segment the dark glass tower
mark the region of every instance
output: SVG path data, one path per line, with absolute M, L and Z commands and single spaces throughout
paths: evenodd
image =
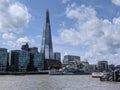
M 48 59 L 53 59 L 53 53 L 52 40 L 51 31 L 50 20 L 49 16 L 49 12 L 47 9 L 46 13 L 46 17 L 45 20 L 46 18 L 44 27 L 43 31 L 42 42 L 41 49 L 42 59 L 45 59 L 43 60 Z

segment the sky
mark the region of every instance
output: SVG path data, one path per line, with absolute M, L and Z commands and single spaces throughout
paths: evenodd
M 120 0 L 0 0 L 0 48 L 6 48 L 9 50 L 8 51 L 21 48 L 21 45 L 26 44 L 24 43 L 29 42 L 30 47 L 38 47 L 40 52 L 40 50 L 42 37 L 42 33 L 44 25 L 45 19 L 45 13 L 47 9 L 49 9 L 51 26 L 52 38 L 53 44 L 53 48 L 54 52 L 61 52 L 62 57 L 65 55 L 76 55 L 81 57 L 81 60 L 87 60 L 89 63 L 94 64 L 101 60 L 106 60 L 111 64 L 120 64 Z

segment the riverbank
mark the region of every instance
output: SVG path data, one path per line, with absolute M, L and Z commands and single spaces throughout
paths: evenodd
M 38 72 L 0 72 L 0 75 L 37 75 L 40 74 L 38 75 L 42 74 L 40 75 L 48 74 L 48 71 L 42 71 Z

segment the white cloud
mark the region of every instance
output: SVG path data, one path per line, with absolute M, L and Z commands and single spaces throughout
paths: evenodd
M 14 40 L 16 38 L 14 34 L 12 33 L 3 33 L 2 38 L 2 39 L 7 40 Z
M 18 33 L 22 31 L 22 27 L 23 28 L 29 23 L 31 16 L 26 6 L 20 3 L 15 1 L 16 0 L 0 0 L 0 32 L 3 40 L 1 41 L 3 41 L 2 44 L 5 45 L 9 46 L 9 48 L 13 48 L 17 49 L 19 48 L 20 50 L 20 48 L 23 43 L 23 42 L 27 42 L 32 43 L 34 42 L 34 40 L 29 38 L 30 37 L 25 36 L 23 37 L 19 37 L 16 35 L 20 34 Z
M 19 47 L 24 44 L 28 42 L 29 44 L 33 44 L 34 43 L 34 39 L 30 38 L 31 37 L 23 36 L 25 37 L 21 37 L 16 40 L 16 45 Z
M 78 9 L 78 7 L 76 7 L 76 4 L 72 4 L 72 5 L 67 7 L 66 10 L 66 14 L 67 18 L 72 19 L 76 19 L 77 23 L 75 23 L 76 27 L 75 25 L 76 28 L 68 29 L 70 28 L 61 28 L 64 30 L 61 30 L 61 36 L 60 36 L 63 40 L 64 41 L 72 44 L 73 45 L 77 45 L 89 40 L 89 39 L 93 39 L 91 37 L 92 35 L 96 35 L 97 34 L 102 35 L 102 31 L 96 31 L 96 28 L 100 26 L 98 25 L 100 21 L 98 19 L 96 16 L 96 12 L 93 8 L 84 6 L 85 5 L 81 5 Z M 101 34 L 98 33 L 101 32 Z
M 120 26 L 120 16 L 118 17 L 114 17 L 111 21 L 107 19 L 99 19 L 96 15 L 97 12 L 96 12 L 94 8 L 85 6 L 86 5 L 77 6 L 75 3 L 70 5 L 66 8 L 65 14 L 66 12 L 66 17 L 72 20 L 76 20 L 76 23 L 73 25 L 70 26 L 75 28 L 62 28 L 61 33 L 60 31 L 60 36 L 63 41 L 72 45 L 88 45 L 89 48 L 88 51 L 86 51 L 84 58 L 87 57 L 85 58 L 93 57 L 97 57 L 96 60 L 98 57 L 98 56 L 102 57 L 104 59 L 109 56 L 109 58 L 113 59 L 114 55 L 119 54 L 120 54 Z
M 30 42 L 31 41 L 27 38 L 29 37 L 22 37 L 18 39 L 17 40 L 16 42 L 21 44 L 22 43 Z
M 55 46 L 62 45 L 64 43 L 61 43 L 62 41 L 60 37 L 56 36 L 52 36 L 52 41 L 54 45 L 55 43 Z
M 17 47 L 22 47 L 20 46 L 28 42 L 29 44 L 33 44 L 34 43 L 34 39 L 29 38 L 31 37 L 23 36 L 25 37 L 21 37 L 17 39 L 16 40 L 15 42 Z
M 120 6 L 120 0 L 112 0 L 112 3 L 118 6 Z
M 20 49 L 21 45 L 22 45 L 28 42 L 29 44 L 33 44 L 34 42 L 34 40 L 26 36 L 17 38 L 16 37 L 14 34 L 10 33 L 6 33 L 2 35 L 2 37 L 4 41 L 2 44 L 3 44 L 15 49 Z M 9 36 L 8 37 L 8 35 L 9 35 Z
M 18 33 L 19 32 L 18 30 L 24 27 L 25 26 L 26 26 L 29 21 L 31 16 L 28 11 L 25 5 L 23 5 L 18 2 L 14 2 L 14 3 L 9 0 L 0 0 L 0 32 L 4 32 L 8 31 L 6 32 L 10 31 Z
M 80 44 L 79 40 L 80 42 L 79 32 L 78 32 L 74 29 L 73 28 L 67 29 L 62 28 L 64 29 L 61 31 L 61 36 L 60 34 L 61 39 L 65 42 L 70 43 L 73 45 L 77 45 Z
M 93 8 L 89 7 L 84 6 L 86 5 L 82 5 L 78 8 L 77 6 L 76 8 L 76 3 L 74 3 L 70 5 L 66 8 L 66 12 L 65 12 L 67 17 L 73 19 L 77 19 L 82 20 L 82 21 L 96 18 L 95 16 L 96 14 L 96 12 Z

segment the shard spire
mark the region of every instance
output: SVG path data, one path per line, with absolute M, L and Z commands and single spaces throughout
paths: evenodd
M 41 52 L 43 56 L 44 59 L 53 59 L 53 51 L 52 42 L 51 29 L 50 23 L 49 12 L 47 8 L 46 15 L 46 16 L 45 20 L 46 18 L 44 27 L 43 32 L 42 39 Z
M 50 24 L 49 14 L 49 10 L 47 8 L 46 13 L 46 23 L 49 23 Z

